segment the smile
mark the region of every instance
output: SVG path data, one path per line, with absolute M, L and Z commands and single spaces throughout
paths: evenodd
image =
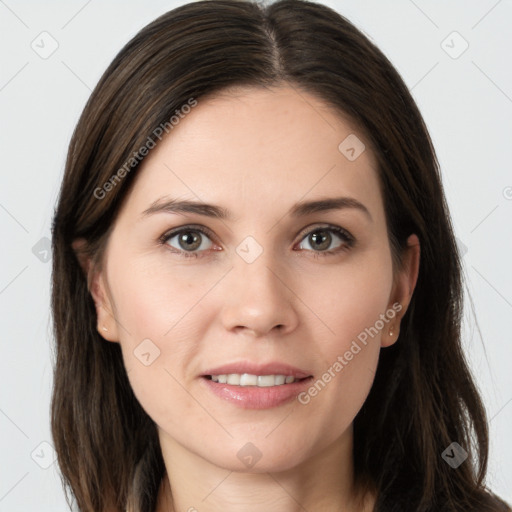
M 227 374 L 213 375 L 209 376 L 213 382 L 217 382 L 222 384 L 226 384 L 245 387 L 246 386 L 269 387 L 290 384 L 298 380 L 294 376 L 288 375 L 255 375 L 246 373 L 240 374 L 232 373 L 234 374 Z

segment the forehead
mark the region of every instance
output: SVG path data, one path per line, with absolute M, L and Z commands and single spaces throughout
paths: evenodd
M 168 135 L 153 148 L 137 171 L 137 176 L 130 203 L 140 211 L 148 207 L 148 203 L 164 195 L 213 202 L 241 211 L 246 207 L 263 212 L 305 199 L 336 195 L 349 195 L 361 201 L 374 203 L 374 209 L 382 206 L 378 181 L 376 160 L 363 133 L 347 117 L 343 116 L 316 97 L 292 87 L 285 86 L 277 88 L 239 88 L 222 92 L 210 98 L 197 100 L 197 105 L 181 118 Z

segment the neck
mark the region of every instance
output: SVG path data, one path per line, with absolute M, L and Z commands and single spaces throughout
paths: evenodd
M 177 511 L 198 512 L 229 512 L 243 510 L 247 512 L 282 512 L 325 511 L 364 512 L 373 510 L 374 497 L 361 497 L 354 486 L 352 448 L 353 444 L 352 429 L 350 429 L 324 450 L 291 469 L 277 472 L 245 472 L 231 471 L 215 465 L 191 452 L 161 431 L 159 434 L 166 471 L 159 494 L 157 512 L 173 512 Z

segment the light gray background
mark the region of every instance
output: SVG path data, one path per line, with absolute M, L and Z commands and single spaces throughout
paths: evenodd
M 46 252 L 53 212 L 70 136 L 93 86 L 116 53 L 143 26 L 161 14 L 185 2 L 164 1 L 72 1 L 48 2 L 0 0 L 0 135 L 2 161 L 0 175 L 0 222 L 2 242 L 0 274 L 0 307 L 2 323 L 0 409 L 0 512 L 35 510 L 42 512 L 66 510 L 56 462 L 52 462 L 52 443 L 49 427 L 49 406 L 52 381 L 49 293 L 51 255 Z M 332 0 L 326 3 L 351 20 L 383 50 L 402 75 L 420 107 L 436 147 L 457 237 L 465 250 L 464 263 L 468 289 L 474 305 L 476 320 L 468 306 L 465 325 L 467 355 L 488 409 L 491 435 L 489 486 L 512 503 L 512 366 L 512 246 L 510 222 L 512 217 L 512 30 L 512 0 L 479 0 L 424 1 Z M 55 39 L 58 49 L 44 60 L 38 53 L 50 50 Z M 457 57 L 467 41 L 469 48 Z

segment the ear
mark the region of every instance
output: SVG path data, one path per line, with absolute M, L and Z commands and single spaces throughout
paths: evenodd
M 87 248 L 87 242 L 84 238 L 80 238 L 73 241 L 72 246 L 86 278 L 89 291 L 94 301 L 97 315 L 97 329 L 100 335 L 107 341 L 115 342 L 119 342 L 117 323 L 114 315 L 104 271 L 97 269 L 86 250 Z
M 413 234 L 408 238 L 406 247 L 402 257 L 403 263 L 402 267 L 395 276 L 393 288 L 388 306 L 388 309 L 396 312 L 396 316 L 391 320 L 383 333 L 380 346 L 385 347 L 392 345 L 397 341 L 400 330 L 400 323 L 408 308 L 415 288 L 419 272 L 420 258 L 420 244 L 417 235 Z

